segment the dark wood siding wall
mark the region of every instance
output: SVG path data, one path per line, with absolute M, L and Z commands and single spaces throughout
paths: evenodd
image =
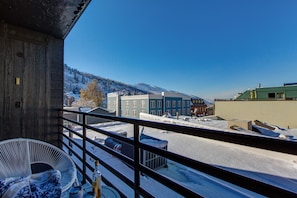
M 47 141 L 56 144 L 58 137 L 58 109 L 62 108 L 63 100 L 63 51 L 64 41 L 50 36 L 11 25 L 2 22 L 0 29 L 0 125 L 0 140 L 21 137 L 33 138 Z M 19 78 L 19 86 L 15 81 Z

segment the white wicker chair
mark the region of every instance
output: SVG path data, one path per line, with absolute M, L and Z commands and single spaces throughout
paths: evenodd
M 9 177 L 22 176 L 26 177 L 32 174 L 31 165 L 38 163 L 46 164 L 52 167 L 52 168 L 61 172 L 61 176 L 62 192 L 64 192 L 70 188 L 77 179 L 77 172 L 76 167 L 74 163 L 70 157 L 62 150 L 48 143 L 42 141 L 30 139 L 22 138 L 18 138 L 14 139 L 5 140 L 0 142 L 0 179 L 8 178 Z

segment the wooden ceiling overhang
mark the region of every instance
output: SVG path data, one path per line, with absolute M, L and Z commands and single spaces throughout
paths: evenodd
M 82 14 L 87 7 L 91 0 L 0 0 L 0 22 L 7 23 L 25 28 L 39 32 L 51 35 L 57 38 L 61 39 L 65 39 L 68 34 L 76 22 Z

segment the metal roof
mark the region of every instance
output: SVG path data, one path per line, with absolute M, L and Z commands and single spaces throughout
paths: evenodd
M 51 35 L 60 39 L 64 39 L 88 5 L 91 0 L 0 0 L 0 21 L 40 32 Z

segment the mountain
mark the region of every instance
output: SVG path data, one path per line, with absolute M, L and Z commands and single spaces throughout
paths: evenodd
M 64 67 L 64 94 L 68 96 L 69 97 L 73 96 L 75 99 L 79 99 L 80 91 L 83 87 L 85 89 L 87 84 L 91 82 L 94 78 L 95 79 L 97 80 L 105 96 L 107 96 L 107 93 L 116 92 L 123 95 L 132 95 L 147 94 L 147 92 L 139 89 L 133 86 L 119 82 L 117 81 L 104 78 L 89 73 L 81 72 L 76 69 L 74 69 L 65 64 Z
M 101 88 L 107 100 L 107 94 L 113 92 L 117 92 L 122 95 L 138 95 L 151 93 L 154 94 L 160 94 L 161 92 L 165 92 L 170 91 L 156 86 L 152 86 L 144 83 L 139 83 L 135 85 L 129 85 L 124 83 L 109 79 L 103 78 L 99 76 L 96 76 L 92 74 L 79 71 L 65 64 L 64 67 L 64 95 L 70 97 L 74 96 L 75 100 L 79 99 L 80 91 L 82 88 L 86 89 L 86 85 L 94 79 L 96 79 L 101 87 Z M 196 99 L 200 97 L 194 96 L 189 96 Z M 184 93 L 177 92 L 176 93 L 182 94 Z M 176 92 L 171 90 L 170 90 L 172 92 Z
M 150 85 L 143 83 L 137 83 L 139 84 L 135 84 L 134 87 L 138 88 L 138 89 L 146 91 L 150 93 L 156 94 L 160 94 L 161 92 L 165 92 L 169 91 L 167 90 L 166 89 L 155 86 Z
M 162 92 L 173 92 L 186 96 L 190 96 L 192 98 L 198 99 L 202 99 L 202 98 L 199 97 L 194 95 L 189 95 L 179 92 L 171 90 L 168 90 L 157 86 L 145 84 L 146 83 L 137 83 L 139 84 L 135 84 L 134 87 L 139 88 L 137 89 L 143 90 L 149 93 L 156 94 L 160 94 Z M 202 100 L 204 100 L 205 104 L 210 105 L 214 104 L 212 102 L 204 99 Z

